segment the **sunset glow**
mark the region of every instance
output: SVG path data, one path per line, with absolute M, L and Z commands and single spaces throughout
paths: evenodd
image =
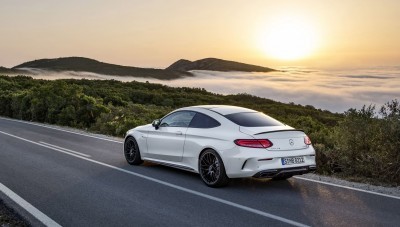
M 81 1 L 75 0 L 59 2 L 50 0 L 36 1 L 7 1 L 0 8 L 0 25 L 2 29 L 0 66 L 11 67 L 33 59 L 81 56 L 121 65 L 163 68 L 182 58 L 190 60 L 212 57 L 237 61 L 275 68 L 284 65 L 308 66 L 330 68 L 349 68 L 382 65 L 397 65 L 400 61 L 400 25 L 399 21 L 400 9 L 400 1 L 392 0 L 359 0 L 349 1 L 341 0 L 328 2 L 315 0 L 289 1 L 255 0 L 251 2 L 232 0 L 210 1 L 189 1 L 184 4 L 180 0 L 160 1 L 121 1 L 118 5 L 112 1 L 96 0 Z
M 268 27 L 265 33 L 261 35 L 260 43 L 261 47 L 269 57 L 285 60 L 294 60 L 303 58 L 309 56 L 315 49 L 317 45 L 317 39 L 316 34 L 312 26 L 309 24 L 296 18 L 288 18 L 275 21 Z

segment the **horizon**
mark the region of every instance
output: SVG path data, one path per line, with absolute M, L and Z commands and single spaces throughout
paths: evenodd
M 7 67 L 2 65 L 0 67 L 11 68 L 28 62 L 46 59 L 74 58 L 84 58 L 98 61 L 99 62 L 109 64 L 113 64 L 121 66 L 132 67 L 145 68 L 164 69 L 168 67 L 174 63 L 180 60 L 188 60 L 192 62 L 209 58 L 213 58 L 222 60 L 231 61 L 252 65 L 264 67 L 271 68 L 275 70 L 284 70 L 287 68 L 310 69 L 331 70 L 335 71 L 336 70 L 343 70 L 366 69 L 386 68 L 395 67 L 400 67 L 400 64 L 384 65 L 385 64 L 380 65 L 362 66 L 335 67 L 316 67 L 301 65 L 277 65 L 273 67 L 266 65 L 261 65 L 255 64 L 251 62 L 241 62 L 236 60 L 219 58 L 213 57 L 212 56 L 195 59 L 179 58 L 169 64 L 165 66 L 153 66 L 149 65 L 149 66 L 126 65 L 115 62 L 102 61 L 102 60 L 90 57 L 84 56 L 58 56 L 60 57 L 55 57 L 41 58 L 33 59 L 18 63 L 18 64 Z
M 400 14 L 400 2 L 392 0 L 378 1 L 337 1 L 328 5 L 323 2 L 309 0 L 301 3 L 285 1 L 254 1 L 250 4 L 239 1 L 199 2 L 164 1 L 141 2 L 124 1 L 118 4 L 105 1 L 79 1 L 57 2 L 47 0 L 42 2 L 6 1 L 0 9 L 0 15 L 3 40 L 0 45 L 3 54 L 0 58 L 0 65 L 9 68 L 25 62 L 37 59 L 75 56 L 91 58 L 103 62 L 121 65 L 141 67 L 164 68 L 180 59 L 196 60 L 211 57 L 274 68 L 286 66 L 298 66 L 310 68 L 330 68 L 334 69 L 365 68 L 380 66 L 398 66 L 400 61 L 400 53 L 394 50 L 400 49 L 400 24 L 397 19 Z

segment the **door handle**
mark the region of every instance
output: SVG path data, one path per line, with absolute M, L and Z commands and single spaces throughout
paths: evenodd
M 177 131 L 176 133 L 177 135 L 181 135 L 184 134 L 180 131 Z

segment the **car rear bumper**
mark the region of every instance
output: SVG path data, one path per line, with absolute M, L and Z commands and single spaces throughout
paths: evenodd
M 288 176 L 299 175 L 314 171 L 316 170 L 316 166 L 314 165 L 310 166 L 306 166 L 289 168 L 281 169 L 274 169 L 264 170 L 259 172 L 254 175 L 253 176 L 253 177 L 258 178 L 266 178 L 281 177 Z
M 231 150 L 230 152 L 225 152 L 222 156 L 225 167 L 226 173 L 229 178 L 256 177 L 273 177 L 284 174 L 297 175 L 307 173 L 316 169 L 315 151 L 311 145 L 306 149 L 287 151 L 266 151 L 265 149 L 247 148 L 238 148 L 235 153 Z M 296 164 L 283 165 L 282 158 L 287 158 L 290 157 L 304 157 L 304 162 Z

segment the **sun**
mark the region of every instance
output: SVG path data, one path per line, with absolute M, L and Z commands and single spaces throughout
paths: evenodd
M 307 57 L 313 53 L 316 48 L 317 44 L 317 39 L 316 35 L 315 30 L 310 24 L 299 18 L 286 18 L 277 20 L 270 24 L 263 34 L 259 37 L 261 37 L 260 43 L 261 47 L 266 54 L 272 58 L 283 60 L 296 60 L 301 59 Z

